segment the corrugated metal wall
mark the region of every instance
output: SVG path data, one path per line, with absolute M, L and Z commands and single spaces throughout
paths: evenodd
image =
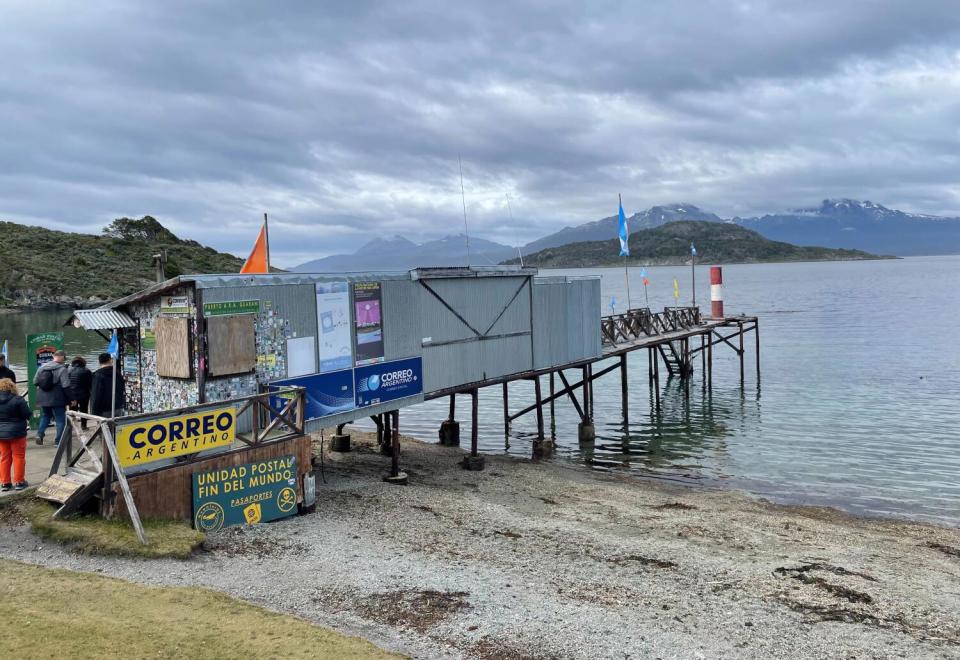
M 418 302 L 416 308 L 421 336 L 425 391 L 429 392 L 532 369 L 532 353 L 530 317 L 530 277 L 512 277 L 429 279 L 416 282 Z
M 600 278 L 576 278 L 550 277 L 535 279 L 533 289 L 533 328 L 534 364 L 536 369 L 542 369 L 592 358 L 599 357 L 602 351 L 600 332 Z
M 202 291 L 202 303 L 237 301 L 259 299 L 261 303 L 268 302 L 276 315 L 289 323 L 289 330 L 296 337 L 317 336 L 316 292 L 314 284 L 299 284 L 295 285 L 285 285 L 207 288 Z M 261 309 L 265 309 L 262 303 Z

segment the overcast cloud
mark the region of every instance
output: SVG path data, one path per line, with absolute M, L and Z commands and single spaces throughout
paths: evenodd
M 816 204 L 822 197 L 854 197 L 916 212 L 960 215 L 960 13 L 955 2 L 702 1 L 625 3 L 453 2 L 123 2 L 0 2 L 0 163 L 0 218 L 94 233 L 116 216 L 154 215 L 177 233 L 241 255 L 249 249 L 264 210 L 270 213 L 274 260 L 285 267 L 334 252 L 352 251 L 373 237 L 398 233 L 418 241 L 463 231 L 457 156 L 462 154 L 470 233 L 512 245 L 615 212 L 618 191 L 628 212 L 675 201 L 693 203 L 724 216 L 757 214 Z

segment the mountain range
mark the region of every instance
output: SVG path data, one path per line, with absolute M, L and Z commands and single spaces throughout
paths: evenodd
M 960 218 L 907 213 L 871 202 L 848 199 L 823 200 L 818 206 L 755 217 L 725 219 L 691 204 L 678 203 L 652 207 L 627 217 L 630 233 L 682 220 L 730 223 L 754 230 L 766 238 L 800 245 L 850 249 L 902 256 L 941 254 L 960 254 Z M 465 238 L 462 234 L 418 245 L 400 236 L 372 241 L 351 255 L 334 255 L 302 264 L 293 270 L 302 272 L 336 272 L 370 270 L 401 270 L 428 265 L 467 265 Z M 562 229 L 520 247 L 520 252 L 525 256 L 545 249 L 587 241 L 602 241 L 617 236 L 617 215 L 602 219 Z M 470 237 L 471 263 L 486 265 L 514 259 L 518 248 Z

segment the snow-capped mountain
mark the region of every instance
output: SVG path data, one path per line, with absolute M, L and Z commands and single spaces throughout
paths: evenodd
M 524 245 L 521 249 L 524 254 L 531 254 L 550 247 L 556 247 L 576 242 L 604 240 L 617 236 L 618 216 L 612 216 L 572 227 L 565 227 L 559 231 Z M 722 218 L 712 213 L 706 212 L 691 204 L 678 203 L 659 206 L 655 206 L 627 217 L 628 228 L 632 232 L 657 227 L 669 222 L 684 220 L 694 220 L 722 222 Z
M 732 222 L 757 231 L 767 238 L 803 245 L 813 245 L 826 247 L 859 249 L 871 252 L 901 256 L 960 253 L 960 218 L 915 214 L 888 208 L 873 202 L 848 199 L 831 199 L 822 201 L 819 206 L 750 218 L 733 218 Z

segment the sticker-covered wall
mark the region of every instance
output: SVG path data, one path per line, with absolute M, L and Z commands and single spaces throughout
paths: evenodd
M 207 401 L 228 399 L 255 394 L 260 386 L 274 380 L 286 378 L 290 373 L 314 373 L 316 369 L 316 315 L 312 285 L 278 285 L 255 287 L 225 287 L 204 289 L 201 296 L 205 316 L 254 313 L 256 364 L 253 372 L 218 378 L 208 378 L 205 387 Z
M 197 357 L 199 353 L 194 329 L 195 310 L 192 287 L 185 286 L 163 295 L 130 306 L 131 315 L 139 321 L 139 354 L 138 359 L 133 350 L 127 350 L 124 358 L 123 371 L 126 382 L 127 407 L 132 413 L 142 406 L 141 413 L 195 405 L 198 401 L 198 389 L 194 378 L 170 378 L 159 376 L 157 342 L 157 327 L 159 318 L 184 319 L 188 325 L 193 374 L 198 368 Z

